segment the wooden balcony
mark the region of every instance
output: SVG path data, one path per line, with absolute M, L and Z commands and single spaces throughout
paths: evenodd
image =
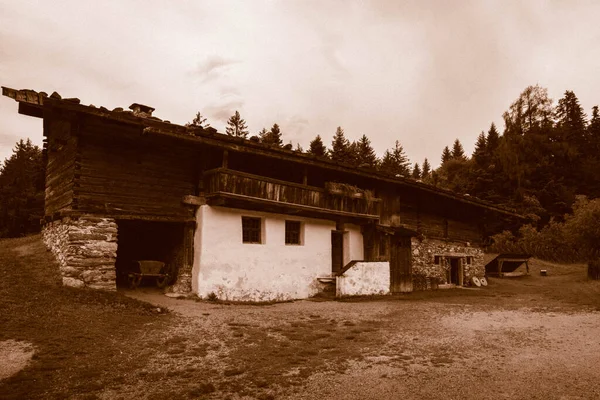
M 321 188 L 269 178 L 223 168 L 206 171 L 204 177 L 205 194 L 208 204 L 228 206 L 236 208 L 253 209 L 271 212 L 288 213 L 322 218 L 341 217 L 346 217 L 350 219 L 366 219 L 375 220 L 379 219 L 381 208 L 381 200 L 376 198 L 367 199 L 360 197 L 337 195 L 332 194 Z

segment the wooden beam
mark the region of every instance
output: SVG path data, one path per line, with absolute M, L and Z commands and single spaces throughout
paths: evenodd
M 224 192 L 216 192 L 206 196 L 208 205 L 215 206 L 227 206 L 227 199 L 241 201 L 248 204 L 254 204 L 253 209 L 259 209 L 264 211 L 266 207 L 273 207 L 278 210 L 285 209 L 292 209 L 310 212 L 320 215 L 329 217 L 328 219 L 343 217 L 353 220 L 359 219 L 362 220 L 378 220 L 380 216 L 376 215 L 362 214 L 335 210 L 291 203 L 286 203 L 279 201 L 271 200 Z M 244 208 L 242 207 L 231 207 L 234 208 Z
M 223 150 L 222 168 L 228 169 L 228 158 L 229 154 L 228 150 Z
M 187 195 L 182 198 L 182 203 L 188 205 L 197 206 L 201 206 L 206 204 L 206 200 L 204 196 L 197 196 Z

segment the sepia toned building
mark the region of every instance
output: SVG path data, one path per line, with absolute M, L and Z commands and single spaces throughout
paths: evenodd
M 2 87 L 3 95 L 16 100 L 21 114 L 43 119 L 44 150 L 46 165 L 45 213 L 42 238 L 58 260 L 64 285 L 111 290 L 127 283 L 127 275 L 137 260 L 163 261 L 172 272 L 171 291 L 235 301 L 269 301 L 307 298 L 325 290 L 335 290 L 338 295 L 386 294 L 433 288 L 440 284 L 464 285 L 474 276 L 484 276 L 482 243 L 491 234 L 520 223 L 523 219 L 517 213 L 471 197 L 460 195 L 407 178 L 391 176 L 366 168 L 343 164 L 306 154 L 218 133 L 213 129 L 176 125 L 153 116 L 154 108 L 135 103 L 127 110 L 82 105 L 78 99 Z

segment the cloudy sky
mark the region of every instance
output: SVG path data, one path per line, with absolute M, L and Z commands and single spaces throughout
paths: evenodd
M 470 154 L 477 135 L 493 122 L 503 128 L 501 115 L 527 85 L 541 84 L 557 101 L 565 90 L 573 90 L 588 113 L 592 106 L 600 103 L 600 1 L 353 1 L 221 1 L 54 1 L 0 0 L 0 84 L 7 87 L 59 93 L 65 97 L 79 97 L 83 103 L 113 108 L 137 102 L 155 107 L 155 116 L 182 124 L 190 120 L 199 109 L 219 131 L 224 132 L 225 120 L 238 109 L 246 120 L 252 134 L 277 122 L 282 128 L 285 142 L 300 143 L 304 148 L 319 133 L 328 146 L 337 126 L 342 126 L 351 141 L 366 133 L 380 155 L 398 139 L 413 163 L 427 158 L 437 166 L 443 147 L 458 138 Z M 0 161 L 9 156 L 17 139 L 28 137 L 41 145 L 41 120 L 17 114 L 17 103 L 3 96 L 0 100 Z

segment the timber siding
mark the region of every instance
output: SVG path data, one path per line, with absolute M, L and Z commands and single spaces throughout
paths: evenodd
M 81 127 L 79 142 L 80 163 L 75 173 L 78 190 L 75 198 L 78 210 L 91 213 L 109 214 L 119 218 L 148 217 L 192 220 L 194 216 L 193 209 L 182 204 L 183 196 L 195 194 L 198 174 L 198 157 L 193 149 L 154 138 L 140 138 L 140 128 L 119 124 L 103 125 L 101 120 L 93 120 Z
M 334 216 L 344 216 L 356 218 L 378 219 L 380 212 L 380 199 L 367 199 L 363 196 L 359 197 L 332 194 L 321 188 L 284 181 L 222 168 L 205 172 L 206 194 L 208 198 L 221 196 L 267 204 L 280 204 L 296 208 L 311 213 Z
M 46 167 L 45 202 L 45 211 L 46 215 L 51 215 L 71 210 L 73 205 L 74 183 L 74 171 L 77 159 L 77 137 L 72 134 L 72 123 L 65 119 L 55 119 L 44 124 L 45 135 L 49 138 L 44 145 L 47 162 Z

